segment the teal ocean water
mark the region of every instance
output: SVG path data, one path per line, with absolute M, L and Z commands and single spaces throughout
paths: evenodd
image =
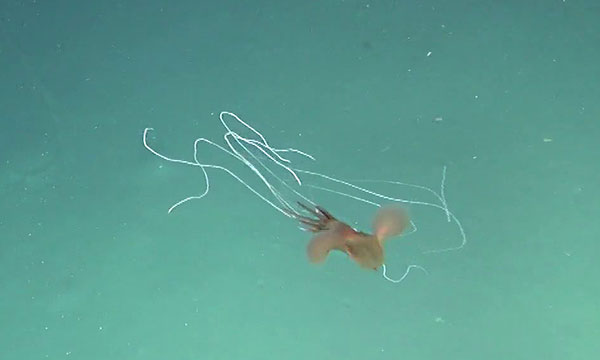
M 595 359 L 600 351 L 600 225 L 600 140 L 600 4 L 596 1 L 443 1 L 427 0 L 385 1 L 15 1 L 0 4 L 0 358 L 4 360 L 55 359 L 396 359 Z M 407 207 L 414 225 L 405 235 L 385 242 L 387 277 L 400 279 L 409 265 L 415 265 L 401 283 L 391 283 L 378 272 L 362 270 L 342 252 L 332 253 L 323 265 L 309 264 L 305 250 L 311 236 L 275 207 L 300 200 L 317 203 L 358 230 L 370 232 L 377 204 Z M 224 116 L 230 135 L 218 119 L 222 111 L 232 112 L 261 134 L 263 139 L 229 115 Z M 206 190 L 205 169 L 211 189 L 203 198 L 184 202 L 168 214 L 169 207 Z M 227 141 L 243 158 L 233 156 L 206 142 L 193 143 L 203 137 L 227 149 Z M 386 198 L 304 171 L 316 172 L 365 188 Z M 158 157 L 143 146 L 144 129 L 148 146 L 177 163 Z M 289 147 L 303 152 L 275 152 Z

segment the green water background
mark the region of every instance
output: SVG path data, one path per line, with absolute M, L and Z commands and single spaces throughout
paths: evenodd
M 599 218 L 600 146 L 600 4 L 596 1 L 119 1 L 2 1 L 0 20 L 0 359 L 594 359 L 600 351 Z M 319 268 L 307 263 L 304 249 L 309 236 L 224 173 L 211 172 L 211 193 L 201 201 L 189 202 L 169 214 L 165 211 L 178 200 L 203 191 L 203 178 L 198 169 L 164 162 L 142 147 L 142 129 L 153 126 L 150 143 L 168 156 L 191 160 L 193 139 L 204 136 L 223 144 L 218 112 L 231 110 L 263 132 L 273 146 L 299 148 L 316 156 L 317 162 L 302 160 L 298 165 L 345 179 L 384 179 L 404 181 L 439 189 L 443 167 L 447 165 L 446 194 L 449 207 L 463 223 L 469 243 L 460 251 L 424 255 L 422 251 L 458 245 L 461 235 L 439 210 L 414 206 L 410 210 L 420 231 L 387 244 L 390 275 L 399 277 L 407 264 L 420 264 L 429 274 L 413 270 L 402 284 L 391 284 L 373 272 L 364 272 L 339 253 Z M 312 189 L 306 193 L 338 216 L 367 231 L 374 208 Z M 254 176 L 230 159 L 211 151 L 202 158 L 232 167 L 253 185 L 262 189 Z M 372 183 L 372 188 L 398 196 L 435 201 L 405 188 Z

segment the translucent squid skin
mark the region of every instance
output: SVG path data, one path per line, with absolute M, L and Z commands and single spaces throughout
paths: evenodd
M 310 207 L 301 203 L 297 204 L 311 216 L 306 216 L 294 211 L 290 211 L 289 215 L 299 221 L 305 229 L 315 234 L 307 246 L 307 253 L 309 260 L 313 263 L 323 263 L 330 251 L 335 250 L 344 252 L 362 268 L 377 270 L 384 262 L 384 243 L 388 238 L 399 235 L 406 229 L 410 222 L 408 216 L 404 210 L 399 208 L 382 208 L 377 212 L 373 224 L 374 235 L 358 231 L 345 223 L 338 220 L 329 212 L 320 206 Z

